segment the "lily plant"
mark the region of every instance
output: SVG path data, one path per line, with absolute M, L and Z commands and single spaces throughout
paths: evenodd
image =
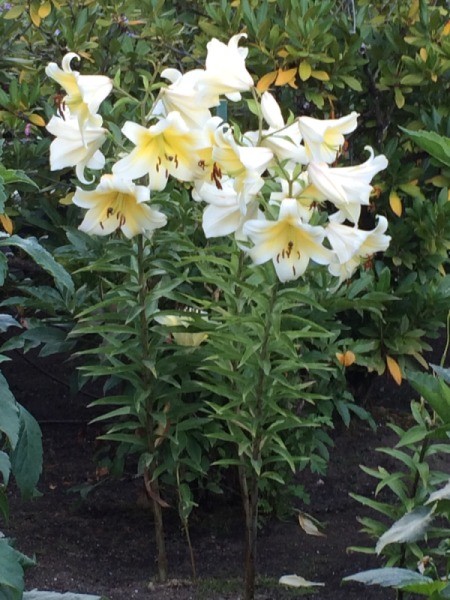
M 388 248 L 387 221 L 381 215 L 374 230 L 359 229 L 361 206 L 369 206 L 373 178 L 387 166 L 387 159 L 368 146 L 369 158 L 361 164 L 345 165 L 344 137 L 357 129 L 358 114 L 354 112 L 337 119 L 318 119 L 308 116 L 284 117 L 276 98 L 269 92 L 259 93 L 245 63 L 248 49 L 239 45 L 247 34 L 237 34 L 226 44 L 214 38 L 208 43 L 205 67 L 184 73 L 172 68 L 165 69 L 161 76 L 170 83 L 161 88 L 143 122 L 126 121 L 121 130 L 131 147 L 112 166 L 110 174 L 103 174 L 94 189 L 77 188 L 72 202 L 87 211 L 79 228 L 90 234 L 106 236 L 119 229 L 125 237 L 141 236 L 148 241 L 156 229 L 164 227 L 168 219 L 153 203 L 154 193 L 165 189 L 170 178 L 190 187 L 193 200 L 204 204 L 202 225 L 206 238 L 233 236 L 240 252 L 256 265 L 271 262 L 280 283 L 299 280 L 311 264 L 322 265 L 342 285 L 369 257 Z M 93 173 L 104 168 L 105 159 L 100 149 L 108 136 L 98 111 L 101 103 L 112 89 L 112 82 L 104 76 L 80 75 L 69 67 L 77 55 L 72 52 L 64 57 L 61 70 L 52 62 L 45 72 L 64 89 L 58 115 L 53 117 L 46 128 L 55 136 L 50 148 L 50 163 L 53 170 L 73 166 L 82 185 L 86 185 L 85 169 Z M 254 598 L 254 589 L 259 473 L 243 481 L 247 533 L 245 600 Z M 242 101 L 242 94 L 248 94 L 253 110 L 258 113 L 258 127 L 252 131 L 245 131 L 213 114 L 224 97 L 230 102 Z M 257 429 L 253 437 L 252 456 L 256 465 L 261 452 L 262 431 Z M 157 477 L 155 468 L 149 468 L 149 478 Z M 259 398 L 256 412 L 261 409 L 265 398 Z M 160 570 L 160 579 L 167 577 L 164 569 Z M 159 547 L 159 557 L 164 556 L 164 547 Z M 163 536 L 158 535 L 158 543 L 163 545 Z

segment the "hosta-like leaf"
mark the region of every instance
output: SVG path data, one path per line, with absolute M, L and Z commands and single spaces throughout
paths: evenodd
M 0 372 L 0 430 L 7 436 L 12 447 L 14 448 L 17 442 L 20 428 L 19 413 L 18 406 L 13 395 L 10 390 L 7 382 L 3 375 Z
M 15 449 L 11 456 L 11 461 L 12 471 L 22 494 L 25 497 L 31 497 L 33 493 L 42 469 L 42 438 L 41 431 L 37 422 L 31 414 L 24 408 L 20 405 L 20 428 L 19 437 Z
M 413 131 L 400 127 L 401 130 L 405 133 L 420 147 L 440 162 L 450 167 L 450 138 L 442 136 L 434 132 L 428 131 Z
M 19 559 L 19 554 L 11 546 L 6 538 L 0 538 L 0 597 L 10 598 L 13 600 L 20 600 L 24 584 L 23 577 L 23 569 Z
M 420 583 L 428 583 L 432 582 L 432 579 L 421 574 L 407 569 L 391 567 L 387 567 L 383 568 L 369 570 L 345 577 L 342 581 L 354 581 L 366 584 L 367 585 L 379 585 L 383 587 L 391 587 L 398 588 L 409 584 Z
M 386 545 L 393 543 L 413 542 L 423 537 L 433 517 L 434 508 L 421 507 L 408 513 L 396 522 L 381 536 L 376 545 L 376 551 L 378 555 Z

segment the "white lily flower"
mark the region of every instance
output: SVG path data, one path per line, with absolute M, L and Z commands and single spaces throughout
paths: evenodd
M 208 141 L 203 133 L 199 130 L 193 130 L 188 127 L 178 112 L 172 112 L 155 124 L 147 128 L 130 121 L 126 122 L 122 129 L 123 134 L 135 144 L 135 149 L 115 164 L 112 170 L 114 174 L 119 175 L 132 179 L 136 179 L 148 174 L 150 178 L 150 188 L 154 190 L 163 190 L 170 175 L 181 181 L 191 181 L 194 177 L 198 164 L 198 157 L 196 151 L 208 145 Z
M 321 120 L 305 116 L 298 118 L 298 124 L 304 143 L 309 160 L 318 162 L 333 163 L 340 152 L 340 150 L 344 143 L 344 134 L 350 133 L 356 129 L 358 113 L 352 111 L 352 113 L 339 119 Z
M 88 209 L 83 221 L 79 227 L 81 231 L 88 233 L 102 236 L 110 234 L 117 229 L 121 229 L 128 239 L 140 233 L 149 238 L 155 229 L 165 226 L 167 222 L 166 216 L 162 213 L 153 209 L 146 203 L 150 200 L 150 191 L 148 187 L 135 185 L 131 180 L 126 180 L 114 175 L 102 175 L 100 182 L 95 190 L 87 191 L 77 188 L 73 198 L 73 203 L 83 208 Z
M 378 252 L 387 250 L 391 237 L 385 234 L 388 224 L 387 220 L 384 216 L 379 216 L 377 226 L 372 231 L 364 231 L 357 228 L 346 226 L 337 222 L 331 221 L 326 228 L 326 235 L 335 253 L 335 258 L 329 265 L 329 270 L 331 274 L 339 278 L 339 285 L 343 281 L 351 277 L 360 264 L 362 260 L 366 259 Z
M 324 228 L 319 226 L 312 226 L 303 222 L 299 213 L 297 199 L 287 198 L 282 201 L 280 208 L 279 216 L 277 221 L 271 221 L 251 220 L 246 222 L 244 226 L 244 233 L 254 242 L 254 247 L 248 251 L 255 264 L 261 264 L 272 259 L 278 278 L 283 282 L 297 279 L 304 273 L 311 259 L 320 264 L 329 264 L 332 259 L 332 253 L 321 244 L 326 234 Z
M 113 86 L 112 82 L 108 77 L 99 75 L 82 75 L 77 71 L 72 71 L 70 64 L 75 57 L 79 60 L 79 56 L 75 52 L 70 52 L 62 58 L 62 69 L 55 63 L 49 63 L 45 70 L 47 76 L 53 79 L 66 91 L 66 95 L 63 99 L 62 104 L 63 108 L 68 107 L 72 115 L 77 117 L 80 126 L 80 130 L 84 131 L 85 125 L 89 123 L 94 126 L 100 126 L 102 122 L 101 116 L 96 114 L 102 101 L 108 96 L 111 91 Z
M 216 97 L 201 94 L 196 86 L 204 78 L 205 71 L 201 69 L 197 69 L 189 71 L 183 74 L 178 70 L 169 68 L 164 70 L 160 76 L 167 79 L 172 82 L 168 87 L 161 89 L 157 100 L 150 114 L 154 116 L 161 116 L 166 117 L 170 112 L 177 111 L 181 116 L 189 127 L 196 128 L 202 127 L 207 120 L 211 118 L 210 107 L 216 104 Z
M 99 149 L 106 139 L 107 131 L 103 128 L 85 124 L 84 133 L 81 132 L 78 119 L 70 116 L 67 111 L 63 117 L 53 116 L 45 128 L 56 137 L 50 145 L 50 167 L 52 171 L 62 169 L 66 167 L 75 167 L 77 177 L 81 182 L 86 184 L 91 183 L 84 178 L 84 171 L 86 167 L 96 170 L 102 169 L 105 164 L 105 157 Z
M 310 180 L 317 189 L 342 212 L 344 216 L 355 224 L 359 219 L 362 205 L 369 205 L 369 200 L 372 189 L 370 182 L 377 173 L 387 167 L 388 161 L 384 155 L 374 156 L 373 150 L 369 145 L 364 148 L 370 152 L 370 158 L 363 164 L 351 167 L 333 168 L 324 163 L 310 163 L 308 167 L 308 173 Z
M 240 92 L 249 91 L 253 86 L 253 80 L 246 68 L 245 64 L 245 60 L 249 50 L 238 46 L 239 40 L 243 37 L 247 37 L 246 34 L 239 34 L 232 37 L 229 41 L 227 45 L 214 38 L 207 45 L 207 56 L 205 64 L 206 68 L 204 76 L 197 84 L 198 89 L 204 93 L 216 95 L 217 99 L 216 104 L 219 104 L 219 95 L 224 94 L 232 101 L 238 101 L 241 97 Z
M 243 137 L 250 140 L 253 145 L 257 144 L 268 148 L 272 151 L 275 157 L 280 161 L 284 161 L 289 160 L 296 164 L 308 164 L 308 159 L 305 148 L 301 145 L 302 137 L 297 123 L 295 122 L 290 125 L 286 125 L 282 116 L 281 110 L 275 99 L 269 92 L 264 92 L 261 98 L 261 107 L 263 116 L 270 128 L 260 133 L 256 131 L 248 132 Z
M 287 198 L 294 198 L 297 200 L 299 213 L 304 222 L 309 222 L 312 216 L 316 211 L 316 204 L 322 202 L 327 199 L 323 195 L 310 181 L 307 172 L 302 172 L 294 179 L 293 169 L 288 166 L 283 169 L 289 178 L 278 177 L 274 180 L 280 185 L 280 191 L 275 191 L 270 194 L 270 204 L 278 204 Z
M 202 222 L 204 232 L 206 238 L 226 236 L 234 232 L 236 239 L 242 240 L 246 239 L 242 231 L 245 222 L 251 219 L 258 219 L 259 204 L 253 195 L 246 196 L 246 209 L 244 215 L 241 209 L 238 194 L 234 188 L 234 183 L 232 179 L 227 178 L 221 182 L 220 190 L 216 185 L 209 183 L 202 183 L 196 187 L 193 193 L 194 200 L 204 200 L 208 205 L 204 210 Z
M 235 140 L 232 129 L 226 125 L 216 130 L 215 137 L 215 144 L 212 155 L 213 160 L 220 173 L 234 178 L 234 187 L 238 194 L 242 213 L 245 214 L 245 209 L 246 203 L 245 198 L 249 195 L 255 195 L 262 188 L 262 180 L 261 175 L 265 170 L 272 159 L 273 155 L 269 148 L 240 146 Z

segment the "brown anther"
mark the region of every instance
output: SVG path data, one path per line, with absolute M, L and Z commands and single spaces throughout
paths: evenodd
M 106 213 L 106 217 L 108 218 L 114 214 L 114 208 L 112 207 L 108 207 Z
M 294 265 L 292 265 L 292 267 L 294 278 L 296 275 L 296 270 Z
M 205 169 L 206 165 L 205 161 L 204 160 L 200 160 L 199 162 L 198 160 L 198 166 L 203 170 Z
M 287 258 L 290 258 L 291 253 L 294 245 L 292 241 L 289 241 L 286 252 Z
M 104 230 L 104 227 L 102 222 L 100 221 L 99 223 L 102 230 Z

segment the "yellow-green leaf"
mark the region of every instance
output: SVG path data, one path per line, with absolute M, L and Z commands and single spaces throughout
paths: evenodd
M 405 103 L 405 99 L 403 94 L 400 88 L 396 87 L 394 90 L 395 102 L 396 106 L 400 109 L 403 108 L 403 107 Z
M 51 10 L 51 1 L 47 0 L 38 8 L 38 13 L 41 19 L 44 19 L 50 14 Z
M 325 71 L 320 71 L 312 70 L 311 75 L 314 78 L 325 82 L 330 80 L 329 74 Z
M 389 202 L 391 209 L 394 213 L 396 216 L 401 217 L 402 213 L 402 202 L 400 197 L 394 189 L 390 193 L 389 198 Z
M 39 115 L 35 114 L 33 114 L 28 116 L 28 120 L 33 124 L 40 127 L 45 127 L 46 123 L 44 119 Z
M 306 81 L 310 78 L 312 70 L 311 65 L 306 61 L 302 61 L 299 65 L 298 70 L 300 78 L 302 81 Z
M 9 20 L 15 19 L 21 16 L 24 11 L 26 7 L 26 5 L 19 5 L 12 7 L 8 12 L 7 11 L 3 17 L 3 18 Z
M 30 8 L 30 17 L 33 23 L 36 27 L 39 27 L 41 23 L 41 18 L 39 15 L 39 11 L 40 5 L 35 3 L 31 3 Z

